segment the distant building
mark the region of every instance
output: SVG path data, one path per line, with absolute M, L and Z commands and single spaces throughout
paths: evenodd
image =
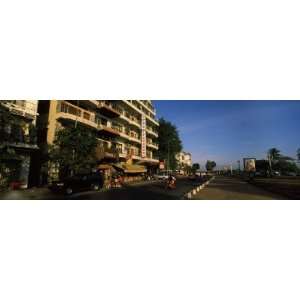
M 186 169 L 189 167 L 192 167 L 192 157 L 191 153 L 185 152 L 181 152 L 177 154 L 176 157 L 178 163 L 179 171 L 181 171 L 181 173 L 186 173 Z
M 5 167 L 3 172 L 4 174 L 0 174 L 1 179 L 6 178 L 9 184 L 16 184 L 23 188 L 27 188 L 30 184 L 31 162 L 32 158 L 38 149 L 36 137 L 36 128 L 35 128 L 37 116 L 37 108 L 38 102 L 35 100 L 0 100 L 0 112 L 2 115 L 0 127 L 1 135 L 0 146 L 2 155 L 1 160 Z M 3 120 L 10 120 L 5 124 L 3 124 Z

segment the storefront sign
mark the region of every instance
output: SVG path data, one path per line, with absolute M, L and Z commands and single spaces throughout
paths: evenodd
M 146 118 L 144 114 L 142 114 L 141 123 L 141 127 L 142 131 L 141 136 L 141 154 L 142 158 L 145 158 L 147 153 L 146 150 L 146 142 L 147 144 L 146 135 Z

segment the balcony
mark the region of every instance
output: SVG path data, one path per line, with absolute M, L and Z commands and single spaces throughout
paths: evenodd
M 4 146 L 10 146 L 15 148 L 30 149 L 38 149 L 37 143 L 37 139 L 36 128 L 34 127 L 30 127 L 29 130 L 26 130 L 20 126 L 16 125 L 14 125 L 9 128 L 3 129 L 3 127 L 0 131 L 1 140 L 0 143 L 0 148 Z
M 57 108 L 57 118 L 58 120 L 62 120 L 74 123 L 75 122 L 80 122 L 80 123 L 88 126 L 93 128 L 97 128 L 97 124 L 95 122 L 95 115 L 92 113 L 68 102 L 62 101 L 64 102 L 59 102 Z
M 147 142 L 147 147 L 150 147 L 156 150 L 158 150 L 159 146 L 157 143 L 151 142 Z
M 106 101 L 99 101 L 99 106 L 98 108 L 101 114 L 110 118 L 114 118 L 119 117 L 121 116 L 122 112 L 118 107 L 110 102 Z
M 106 159 L 110 159 L 114 160 L 118 159 L 119 155 L 119 154 L 121 151 L 121 150 L 117 148 L 115 144 L 114 144 L 110 146 L 106 143 L 104 142 L 100 142 L 97 147 L 96 150 L 96 156 L 98 160 Z
M 26 108 L 25 101 L 23 105 L 17 104 L 16 104 L 12 101 L 1 101 L 1 105 L 10 111 L 12 114 L 23 117 L 30 120 L 35 120 L 38 114 L 33 112 L 33 111 Z
M 148 133 L 154 136 L 154 137 L 158 137 L 158 132 L 153 131 L 151 128 L 147 127 L 146 129 L 147 133 Z
M 93 109 L 93 110 L 97 108 L 99 105 L 97 100 L 65 100 L 65 101 L 70 103 L 78 107 L 80 107 L 88 109 Z
M 116 127 L 109 127 L 106 125 L 99 124 L 98 127 L 99 132 L 104 135 L 110 137 L 115 137 L 120 136 L 120 132 L 118 128 Z

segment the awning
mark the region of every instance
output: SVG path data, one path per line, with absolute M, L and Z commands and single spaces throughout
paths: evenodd
M 145 167 L 140 165 L 130 164 L 114 164 L 113 166 L 118 170 L 120 170 L 124 172 L 125 173 L 145 173 L 147 171 Z
M 100 164 L 100 166 L 99 164 L 97 168 L 100 170 L 109 169 L 113 168 L 112 167 L 112 166 L 108 164 Z

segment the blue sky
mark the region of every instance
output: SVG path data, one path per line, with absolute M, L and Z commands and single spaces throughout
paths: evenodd
M 230 164 L 237 165 L 237 160 L 241 160 L 245 157 L 254 157 L 258 159 L 265 158 L 267 150 L 273 146 L 281 150 L 283 154 L 296 158 L 296 151 L 300 146 L 300 101 L 193 101 L 183 100 L 179 101 L 169 100 L 159 100 L 154 102 L 158 118 L 163 117 L 176 125 L 183 143 L 184 150 L 192 153 L 193 162 L 199 162 L 203 168 L 207 159 L 216 161 L 218 166 L 222 166 Z

